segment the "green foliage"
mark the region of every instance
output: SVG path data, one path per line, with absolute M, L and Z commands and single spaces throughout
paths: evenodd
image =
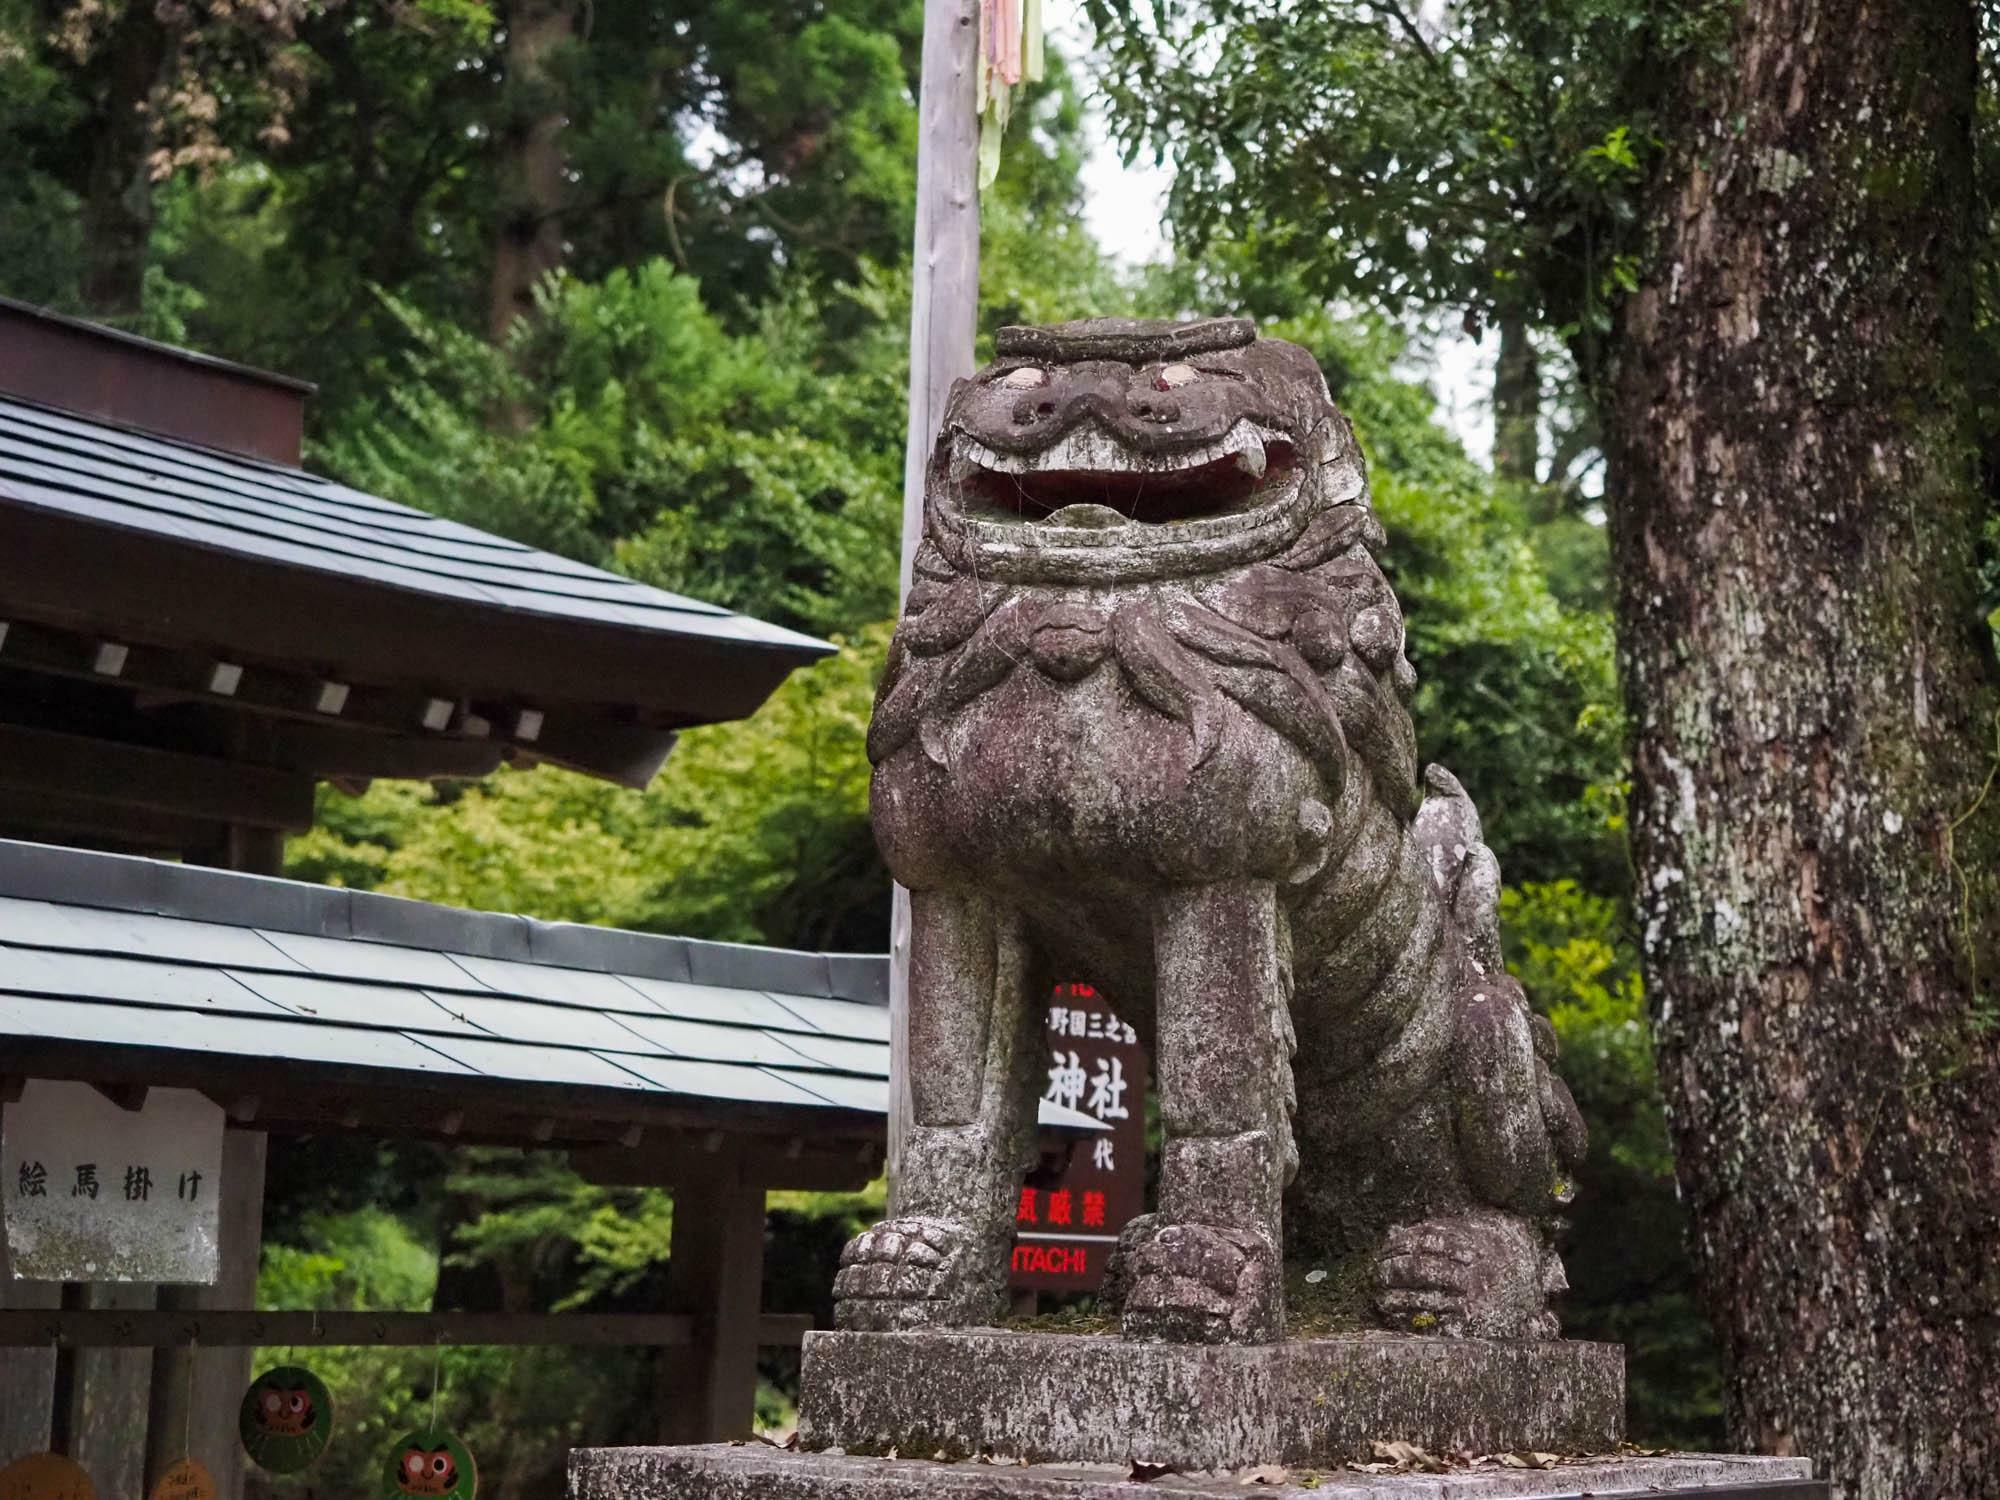
M 380 399 L 346 409 L 319 454 L 326 466 L 360 487 L 594 563 L 612 562 L 643 580 L 813 631 L 849 628 L 890 613 L 900 490 L 900 447 L 878 414 L 895 396 L 882 371 L 834 373 L 775 316 L 751 336 L 729 334 L 703 305 L 697 284 L 655 259 L 592 284 L 563 278 L 542 288 L 537 320 L 519 323 L 504 350 L 392 300 L 412 346 L 403 377 Z
M 258 1296 L 261 1307 L 328 1310 L 425 1310 L 437 1284 L 438 1258 L 433 1247 L 419 1242 L 404 1219 L 373 1205 L 342 1214 L 309 1213 L 297 1226 L 297 1237 L 307 1245 L 277 1243 L 266 1246 L 259 1275 Z
M 84 245 L 74 189 L 43 164 L 10 151 L 8 168 L 0 177 L 0 288 L 21 299 L 49 305 L 74 306 Z M 46 56 L 38 35 L 44 21 L 34 0 L 0 0 L 0 142 L 32 142 L 50 146 L 77 126 L 82 111 L 54 62 Z
M 1462 0 L 1436 10 L 1339 0 L 1302 6 L 1290 0 L 1087 0 L 1108 59 L 1106 84 L 1119 140 L 1130 155 L 1151 154 L 1176 168 L 1170 217 L 1191 248 L 1234 240 L 1252 265 L 1293 279 L 1316 297 L 1368 301 L 1389 311 L 1459 309 L 1472 320 L 1513 316 L 1555 331 L 1587 351 L 1609 329 L 1612 303 L 1632 287 L 1639 247 L 1635 203 L 1657 149 L 1656 128 L 1670 102 L 1659 93 L 1680 60 L 1710 53 L 1724 35 L 1731 7 L 1716 0 L 1653 7 L 1622 0 Z
M 1632 1437 L 1641 1443 L 1714 1450 L 1724 1445 L 1719 1362 L 1711 1331 L 1696 1307 L 1665 1119 L 1657 1085 L 1629 905 L 1560 881 L 1507 888 L 1500 909 L 1509 966 L 1548 1015 L 1561 1043 L 1561 1069 L 1589 1125 L 1591 1141 L 1563 1249 L 1572 1291 L 1563 1308 L 1566 1333 L 1618 1342 L 1627 1348 L 1628 1408 Z
M 1580 588 L 1575 575 L 1601 573 L 1606 561 L 1601 529 L 1543 517 L 1523 493 L 1494 483 L 1437 423 L 1430 393 L 1392 373 L 1402 343 L 1382 324 L 1337 322 L 1322 313 L 1274 324 L 1270 331 L 1313 349 L 1368 455 L 1374 504 L 1390 536 L 1383 561 L 1406 611 L 1409 655 L 1420 676 L 1414 709 L 1425 758 L 1449 767 L 1471 791 L 1505 875 L 1520 882 L 1575 877 L 1594 890 L 1617 893 L 1625 883 L 1622 797 L 1623 753 L 1610 624 L 1605 612 L 1564 602 Z M 1543 546 L 1552 526 L 1574 537 L 1567 551 Z

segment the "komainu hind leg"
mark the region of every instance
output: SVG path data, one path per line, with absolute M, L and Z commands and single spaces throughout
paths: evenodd
M 866 1332 L 995 1324 L 1005 1310 L 1005 1282 L 1015 1189 L 1032 1137 L 1032 1041 L 1028 957 L 1017 915 L 977 895 L 913 891 L 910 991 L 910 1073 L 913 1109 L 892 1217 L 855 1238 L 844 1250 L 835 1284 L 838 1326 Z
M 1290 1131 L 1290 1029 L 1275 889 L 1267 883 L 1228 882 L 1167 892 L 1155 915 L 1159 1083 L 1165 1136 L 1159 1212 L 1127 1229 L 1110 1276 L 1112 1298 L 1121 1302 L 1127 1337 L 1180 1342 L 1271 1342 L 1283 1338 L 1281 1196 L 1293 1166 Z
M 1555 1034 L 1546 1020 L 1534 1014 L 1521 987 L 1502 968 L 1498 926 L 1498 869 L 1481 839 L 1477 813 L 1450 774 L 1432 766 L 1427 775 L 1431 793 L 1416 822 L 1442 896 L 1449 902 L 1463 945 L 1465 962 L 1445 1077 L 1461 1190 L 1472 1201 L 1461 1208 L 1427 1210 L 1390 1229 L 1377 1257 L 1377 1309 L 1390 1324 L 1454 1335 L 1549 1338 L 1560 1332 L 1548 1298 L 1568 1286 L 1550 1237 L 1554 1216 L 1573 1194 L 1568 1174 L 1582 1160 L 1585 1144 L 1583 1121 L 1555 1070 Z

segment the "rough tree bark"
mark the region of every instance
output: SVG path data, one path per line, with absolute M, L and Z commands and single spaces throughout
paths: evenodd
M 2000 786 L 1987 795 L 2000 727 L 1990 642 L 1976 607 L 1973 551 L 1981 517 L 1964 380 L 1978 211 L 1973 181 L 1974 15 L 1966 0 L 1741 0 L 1726 60 L 1690 81 L 1651 217 L 1657 238 L 1643 290 L 1625 306 L 1607 394 L 1621 662 L 1634 740 L 1633 835 L 1659 1059 L 1705 1296 L 1727 1347 L 1727 1416 L 1738 1444 L 1813 1456 L 1849 1499 L 1992 1495 L 2000 1480 L 2000 1074 L 1992 1021 L 2000 982 Z
M 154 211 L 152 156 L 159 139 L 159 109 L 175 41 L 151 4 L 126 5 L 94 63 L 97 116 L 91 142 L 82 205 L 85 259 L 80 280 L 83 304 L 95 317 L 129 322 L 140 314 Z
M 532 312 L 535 283 L 565 260 L 561 212 L 566 200 L 567 157 L 560 140 L 567 120 L 565 95 L 551 67 L 556 52 L 575 34 L 576 0 L 517 0 L 508 8 L 505 65 L 512 106 L 510 123 L 499 142 L 498 178 L 501 196 L 500 217 L 489 284 L 489 334 L 498 343 L 516 319 Z
M 1538 481 L 1540 430 L 1541 383 L 1539 360 L 1527 322 L 1517 316 L 1500 320 L 1500 341 L 1493 386 L 1495 433 L 1493 463 L 1495 472 L 1504 478 L 1530 484 Z

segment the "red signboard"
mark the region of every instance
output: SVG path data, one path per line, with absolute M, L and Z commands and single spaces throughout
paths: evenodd
M 1145 1211 L 1145 1122 L 1149 1060 L 1134 1031 L 1090 985 L 1074 984 L 1055 987 L 1045 1020 L 1046 1075 L 1044 1097 L 1094 1117 L 1109 1128 L 1091 1137 L 1044 1135 L 1040 1162 L 1022 1185 L 1017 1204 L 1011 1281 L 1018 1290 L 1089 1292 L 1099 1288 L 1108 1256 L 1125 1224 Z

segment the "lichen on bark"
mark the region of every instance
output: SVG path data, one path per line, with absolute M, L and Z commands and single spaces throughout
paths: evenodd
M 1972 331 L 1974 28 L 1969 4 L 1870 5 L 1859 0 L 1745 0 L 1726 55 L 1683 83 L 1687 104 L 1652 195 L 1650 270 L 1622 313 L 1607 394 L 1622 673 L 1634 736 L 1633 839 L 1660 1066 L 1706 1299 L 1726 1343 L 1728 1419 L 1736 1442 L 1764 1451 L 1809 1453 L 1854 1498 L 1989 1494 L 2000 1469 L 2000 1270 L 2000 1068 L 1987 998 L 2000 926 L 2000 821 L 1990 799 L 1970 817 L 1991 764 L 1997 698 L 1990 636 L 1980 618 L 1975 547 L 1989 502 L 1977 483 L 1965 362 Z

